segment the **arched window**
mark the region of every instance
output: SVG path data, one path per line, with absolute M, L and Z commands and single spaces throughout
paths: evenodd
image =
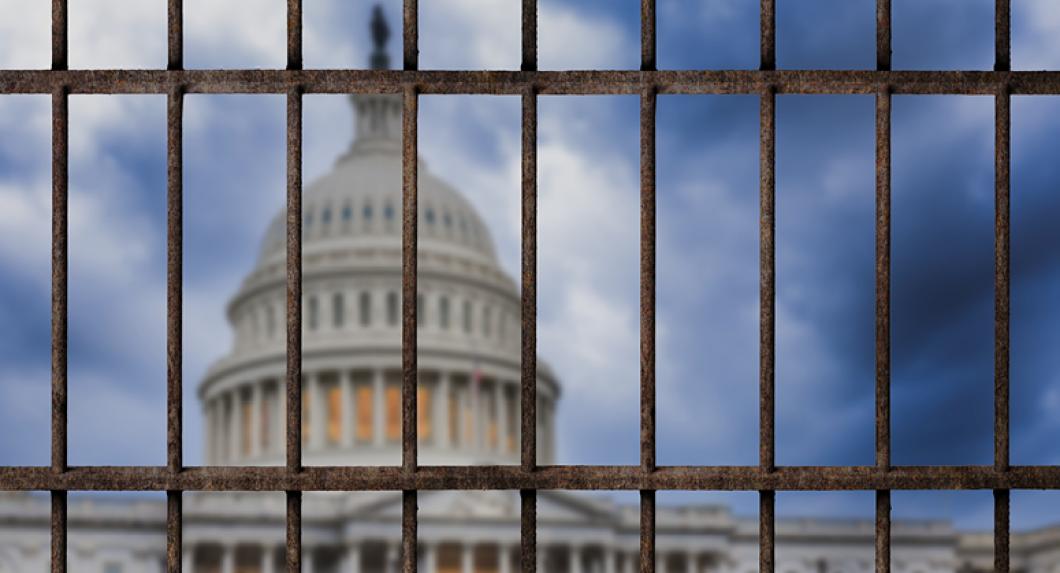
M 373 211 L 371 204 L 364 204 L 363 211 L 362 215 L 366 223 L 370 221 L 372 217 Z
M 395 211 L 393 205 L 389 203 L 387 203 L 384 208 L 384 218 L 388 221 L 393 220 Z
M 316 296 L 310 296 L 307 306 L 308 306 L 308 326 L 310 330 L 317 330 L 319 323 L 319 304 Z
M 441 329 L 449 329 L 449 301 L 447 297 L 443 296 L 439 300 L 439 325 Z
M 345 311 L 343 293 L 338 292 L 333 294 L 332 306 L 333 327 L 340 330 L 344 325 Z
M 443 224 L 447 230 L 451 229 L 452 225 L 452 219 L 450 213 L 446 211 L 443 214 Z
M 352 208 L 348 203 L 343 207 L 342 214 L 342 218 L 344 222 L 349 223 L 352 219 Z
M 470 334 L 472 331 L 472 304 L 470 300 L 465 300 L 463 306 L 463 326 L 465 333 Z
M 330 206 L 329 208 L 325 208 L 322 214 L 322 223 L 327 226 L 331 220 L 331 211 Z
M 387 321 L 389 326 L 397 326 L 400 320 L 399 303 L 398 293 L 393 291 L 387 292 Z
M 370 325 L 371 321 L 371 293 L 368 291 L 363 291 L 360 296 L 360 323 L 362 327 L 366 327 Z
M 434 209 L 428 208 L 426 211 L 426 222 L 431 225 L 433 225 L 435 221 L 435 214 L 433 210 Z

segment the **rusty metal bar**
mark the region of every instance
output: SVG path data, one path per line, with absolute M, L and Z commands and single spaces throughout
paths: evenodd
M 170 472 L 179 473 L 183 467 L 182 416 L 182 274 L 183 237 L 182 158 L 182 133 L 183 95 L 178 87 L 167 96 L 167 459 L 167 466 Z M 181 559 L 182 500 L 180 491 L 167 491 L 167 572 L 180 573 Z
M 892 98 L 889 89 L 883 88 L 876 96 L 876 222 L 875 238 L 876 258 L 875 314 L 876 372 L 876 433 L 876 467 L 881 471 L 889 471 L 891 463 L 891 438 L 890 434 L 891 418 L 890 398 L 891 376 L 891 329 L 890 312 L 891 290 L 891 109 Z M 891 493 L 887 490 L 877 490 L 876 495 L 876 530 L 875 535 L 876 573 L 890 572 Z
M 1010 565 L 1010 491 L 1006 489 L 994 490 L 994 507 L 995 511 L 994 528 L 994 569 L 996 573 L 1008 573 Z
M 641 490 L 640 496 L 640 573 L 655 573 L 656 567 L 656 492 L 652 490 Z
M 303 66 L 303 25 L 302 0 L 287 0 L 287 70 L 301 70 Z
M 537 326 L 537 97 L 533 88 L 528 88 L 522 97 L 522 155 L 521 194 L 522 205 L 521 336 L 521 468 L 527 472 L 533 472 L 537 466 L 537 350 L 536 346 Z M 537 564 L 536 555 L 537 491 L 525 489 L 520 491 L 521 503 L 521 564 L 523 573 L 535 573 Z M 524 43 L 527 31 L 524 27 Z M 528 0 L 524 6 L 534 0 Z
M 417 469 L 417 288 L 418 184 L 418 95 L 414 87 L 407 87 L 403 95 L 402 134 L 402 180 L 403 216 L 402 239 L 402 300 L 403 304 L 402 357 L 403 374 L 402 393 L 402 468 L 406 474 L 414 474 Z M 403 493 L 402 520 L 402 573 L 415 573 L 417 566 L 417 491 L 406 489 Z
M 286 467 L 282 468 L 287 475 L 297 476 L 302 469 L 302 241 L 302 92 L 296 88 L 289 92 L 287 98 L 287 219 L 286 223 L 287 241 L 287 332 L 286 349 L 287 353 L 286 382 L 287 403 L 286 422 Z M 286 559 L 289 573 L 299 573 L 301 569 L 301 491 L 285 487 L 287 503 Z
M 68 66 L 68 19 L 67 0 L 52 0 L 52 46 L 51 50 L 52 54 L 52 70 L 66 70 Z
M 183 0 L 168 0 L 168 11 L 167 15 L 168 19 L 168 70 L 179 70 L 183 68 Z
M 166 538 L 166 572 L 171 573 L 181 573 L 182 567 L 182 491 L 167 491 Z
M 1060 465 L 1012 466 L 1006 471 L 999 471 L 993 466 L 895 466 L 884 472 L 873 466 L 782 466 L 768 472 L 757 466 L 660 466 L 648 474 L 638 465 L 616 466 L 542 466 L 529 473 L 517 465 L 491 466 L 421 466 L 411 475 L 398 466 L 359 466 L 305 467 L 295 473 L 282 466 L 236 466 L 190 467 L 175 475 L 164 466 L 101 466 L 71 467 L 59 474 L 44 466 L 0 466 L 0 491 L 389 491 L 412 490 L 637 490 L 740 491 L 961 490 L 1026 489 L 1060 490 Z
M 656 170 L 655 150 L 656 128 L 656 93 L 648 89 L 641 97 L 640 130 L 641 201 L 640 290 L 640 415 L 641 419 L 640 440 L 641 466 L 645 472 L 653 471 L 656 464 L 656 386 L 655 373 L 656 249 Z
M 521 572 L 526 573 L 535 573 L 537 562 L 537 539 L 536 490 L 524 490 L 520 490 L 521 508 L 521 525 L 520 529 L 521 547 Z
M 761 58 L 760 70 L 776 70 L 776 25 L 775 0 L 761 0 L 760 15 L 760 60 Z
M 520 95 L 533 86 L 539 95 L 638 95 L 653 85 L 658 94 L 759 94 L 771 85 L 778 94 L 846 94 L 875 95 L 882 86 L 890 86 L 894 94 L 996 95 L 1001 87 L 1008 86 L 1012 95 L 1060 95 L 1060 71 L 887 71 L 865 70 L 671 70 L 649 71 L 611 70 L 587 71 L 449 71 L 349 70 L 316 70 L 0 70 L 0 94 L 49 94 L 64 86 L 75 94 L 167 94 L 175 85 L 183 86 L 186 93 L 286 93 L 297 87 L 305 93 L 335 94 L 362 93 L 402 93 L 409 86 L 415 86 L 420 94 Z
M 522 54 L 521 71 L 533 71 L 537 70 L 538 64 L 538 42 L 537 33 L 538 29 L 537 0 L 522 0 Z
M 1006 71 L 1011 69 L 1011 0 L 995 0 L 995 71 Z
M 995 339 L 994 350 L 995 422 L 994 426 L 995 454 L 995 468 L 1001 472 L 1008 471 L 1010 452 L 1010 296 L 1011 245 L 1010 240 L 1010 207 L 1011 97 L 1004 88 L 995 98 Z M 1008 490 L 995 490 L 995 572 L 1006 573 L 1009 569 L 1009 526 L 1010 496 Z
M 776 95 L 773 87 L 769 87 L 760 95 L 760 421 L 759 466 L 762 472 L 769 473 L 775 469 L 775 402 L 775 272 L 775 115 Z M 775 492 L 763 489 L 760 494 L 760 572 L 767 573 L 773 571 L 774 559 L 774 514 Z
M 67 448 L 68 426 L 67 409 L 68 283 L 68 184 L 69 108 L 67 91 L 61 88 L 52 95 L 52 239 L 51 262 L 52 266 L 51 319 L 51 462 L 50 473 L 60 475 L 68 469 Z M 51 542 L 53 573 L 64 573 L 66 569 L 66 514 L 67 494 L 61 491 L 52 491 Z
M 417 490 L 404 490 L 402 496 L 402 573 L 416 573 L 418 564 L 417 501 Z
M 404 71 L 414 71 L 418 69 L 418 5 L 417 0 L 403 0 L 403 67 Z
M 877 65 L 876 69 L 879 71 L 886 71 L 891 69 L 892 51 L 891 0 L 876 0 L 876 24 L 877 42 L 876 47 Z
M 657 35 L 656 0 L 641 0 L 641 71 L 648 71 L 657 69 Z

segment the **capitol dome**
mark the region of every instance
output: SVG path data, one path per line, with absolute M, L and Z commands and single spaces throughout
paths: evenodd
M 382 465 L 399 463 L 401 428 L 401 210 L 402 206 L 401 97 L 393 95 L 351 95 L 356 120 L 353 143 L 329 173 L 305 187 L 303 199 L 303 461 L 308 465 Z M 418 266 L 419 463 L 426 465 L 519 464 L 520 393 L 520 296 L 515 281 L 501 268 L 488 227 L 470 202 L 451 186 L 434 176 L 421 159 L 418 172 L 419 243 Z M 206 462 L 217 465 L 283 465 L 285 458 L 285 380 L 286 214 L 281 211 L 268 226 L 256 264 L 228 305 L 228 319 L 234 331 L 233 349 L 210 368 L 199 389 L 206 422 Z M 538 462 L 554 462 L 554 411 L 560 388 L 548 366 L 538 361 Z

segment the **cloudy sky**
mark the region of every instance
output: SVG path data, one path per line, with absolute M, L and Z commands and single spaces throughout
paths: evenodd
M 757 463 L 758 329 L 758 99 L 753 96 L 663 96 L 658 101 L 658 346 L 659 462 L 663 464 L 753 464 Z M 992 462 L 993 99 L 981 97 L 903 96 L 894 100 L 893 462 L 897 464 L 988 464 Z M 777 459 L 780 464 L 872 464 L 874 411 L 873 274 L 874 185 L 873 98 L 860 96 L 780 96 L 777 114 Z M 70 461 L 74 464 L 164 464 L 165 354 L 165 100 L 158 96 L 75 96 L 71 98 L 70 296 Z M 543 97 L 540 105 L 539 350 L 565 384 L 559 419 L 561 463 L 638 463 L 638 103 L 635 97 Z M 280 96 L 189 96 L 185 106 L 185 444 L 188 463 L 202 461 L 201 417 L 193 390 L 206 368 L 231 343 L 222 309 L 255 259 L 265 226 L 284 204 L 284 100 Z M 2 96 L 0 108 L 0 464 L 47 464 L 49 451 L 50 101 L 46 96 Z M 1055 438 L 1060 427 L 1060 250 L 1060 172 L 1053 149 L 1060 130 L 1060 99 L 1016 97 L 1013 103 L 1012 461 L 1017 464 L 1060 464 Z M 420 146 L 429 168 L 467 194 L 491 226 L 503 264 L 514 275 L 519 261 L 519 101 L 511 97 L 430 96 L 421 103 Z M 991 0 L 893 0 L 895 69 L 991 69 L 994 14 Z M 746 0 L 659 0 L 659 61 L 662 68 L 754 68 L 758 61 L 758 2 Z M 421 2 L 421 68 L 514 69 L 519 63 L 519 4 L 514 0 L 425 0 Z M 283 68 L 285 57 L 284 0 L 185 0 L 186 67 Z M 639 3 L 632 0 L 540 0 L 541 69 L 638 67 Z M 875 65 L 873 0 L 778 1 L 778 66 L 785 68 L 871 68 Z M 164 1 L 70 0 L 70 64 L 72 68 L 165 67 Z M 308 68 L 363 67 L 368 58 L 367 1 L 316 0 L 305 3 L 305 63 Z M 0 13 L 20 15 L 0 22 L 0 68 L 40 68 L 50 64 L 48 3 L 0 0 Z M 1018 69 L 1060 68 L 1060 7 L 1049 0 L 1013 2 L 1013 66 Z M 326 172 L 351 141 L 353 113 L 342 96 L 306 96 L 305 182 Z M 969 527 L 990 526 L 992 505 L 988 492 L 895 494 L 897 516 L 952 518 Z M 871 494 L 780 494 L 781 513 L 868 516 L 874 510 Z M 1060 494 L 1015 493 L 1014 525 L 1052 522 Z M 754 495 L 714 496 L 746 512 L 754 512 Z M 399 26 L 400 1 L 384 1 L 392 26 Z

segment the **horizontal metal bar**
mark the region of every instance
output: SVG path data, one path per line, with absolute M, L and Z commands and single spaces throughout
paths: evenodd
M 894 71 L 848 70 L 589 71 L 413 71 L 385 70 L 0 70 L 0 94 L 49 93 L 64 86 L 72 93 L 166 93 L 177 86 L 189 93 L 287 93 L 296 87 L 307 93 L 401 93 L 410 85 L 422 94 L 501 94 L 518 95 L 533 87 L 538 94 L 639 94 L 651 87 L 661 94 L 722 94 L 759 93 L 772 85 L 778 94 L 874 94 L 887 85 L 896 94 L 940 94 L 993 95 L 1007 85 L 1011 94 L 1060 95 L 1060 71 Z
M 50 467 L 0 467 L 0 491 L 357 491 L 440 490 L 530 490 L 553 489 L 586 490 L 649 490 L 748 491 L 775 490 L 800 491 L 937 489 L 941 490 L 1043 489 L 1060 490 L 1060 466 L 1013 466 L 1007 471 L 999 471 L 992 466 L 898 466 L 884 472 L 874 466 L 784 466 L 768 472 L 757 466 L 665 466 L 647 474 L 639 466 L 546 466 L 530 471 L 514 466 L 425 466 L 410 474 L 398 466 L 306 467 L 295 473 L 283 467 L 189 467 L 176 474 L 164 466 L 72 467 L 61 473 L 54 473 Z

